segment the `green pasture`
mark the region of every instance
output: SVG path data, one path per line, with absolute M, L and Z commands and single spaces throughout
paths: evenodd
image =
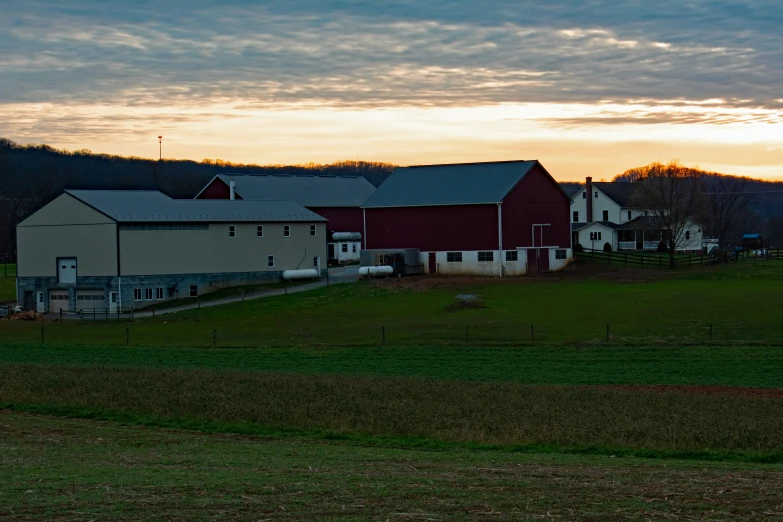
M 122 345 L 126 343 L 147 346 L 232 346 L 236 347 L 378 345 L 384 341 L 388 345 L 517 345 L 527 343 L 606 343 L 608 325 L 610 342 L 638 344 L 669 343 L 704 343 L 710 340 L 710 324 L 714 341 L 783 343 L 783 321 L 779 321 L 783 303 L 783 264 L 778 261 L 760 261 L 710 269 L 671 273 L 647 279 L 646 272 L 636 272 L 626 280 L 622 272 L 607 279 L 603 273 L 593 277 L 589 271 L 582 277 L 553 277 L 478 281 L 470 285 L 450 285 L 447 280 L 426 291 L 411 289 L 406 279 L 380 285 L 368 282 L 332 286 L 298 294 L 275 297 L 165 315 L 131 324 L 66 322 L 45 324 L 45 341 L 64 344 Z M 41 323 L 7 321 L 0 323 L 0 342 L 39 342 Z M 452 306 L 458 294 L 479 294 L 485 308 L 454 310 Z
M 17 300 L 15 295 L 16 289 L 15 283 L 16 265 L 10 264 L 0 264 L 0 302 L 9 302 Z
M 774 520 L 783 500 L 783 474 L 779 465 L 640 460 L 632 458 L 453 450 L 433 451 L 371 446 L 340 441 L 282 440 L 130 426 L 107 422 L 67 419 L 0 412 L 3 436 L 0 440 L 0 518 L 10 520 L 122 520 L 130 522 L 152 520 L 392 520 L 591 520 L 616 521 L 633 519 L 710 520 Z
M 43 344 L 39 343 L 1 343 L 0 348 L 0 363 L 17 364 L 173 370 L 177 369 L 338 375 L 417 378 L 477 382 L 503 382 L 539 385 L 712 385 L 765 388 L 783 388 L 783 348 L 766 346 L 588 346 L 582 347 L 558 345 L 510 347 L 436 346 L 423 347 L 403 346 L 253 348 L 197 348 Z

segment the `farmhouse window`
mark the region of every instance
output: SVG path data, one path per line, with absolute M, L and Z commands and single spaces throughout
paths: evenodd
M 491 251 L 486 251 L 484 252 L 479 252 L 478 255 L 478 261 L 481 262 L 493 262 L 494 258 L 493 252 Z
M 462 261 L 462 252 L 447 252 L 447 262 L 461 263 Z
M 229 237 L 231 238 L 235 238 L 236 236 L 236 226 L 234 225 L 229 225 Z
M 144 289 L 144 296 L 145 300 L 152 300 L 153 298 L 153 289 L 151 288 L 148 288 Z
M 515 251 L 507 251 L 506 254 L 506 260 L 507 262 L 511 261 L 514 262 L 518 261 L 518 251 L 514 250 Z
M 685 238 L 686 240 L 690 240 L 690 232 L 689 230 L 685 232 Z
M 290 237 L 291 234 L 289 225 L 284 225 L 283 229 L 283 233 L 284 237 Z
M 557 249 L 555 253 L 555 258 L 558 260 L 563 260 L 567 258 L 566 251 L 567 250 Z
M 257 225 L 257 237 L 263 237 L 264 235 L 263 225 Z
M 573 214 L 573 222 L 578 222 L 579 218 L 579 213 L 578 211 L 574 211 Z
M 632 212 L 630 211 L 628 211 L 627 214 L 627 219 L 630 220 L 631 220 L 632 216 Z
M 198 286 L 196 285 L 190 285 L 189 292 L 190 297 L 198 297 Z
M 159 287 L 155 289 L 155 299 L 158 300 L 163 300 L 164 298 L 164 288 L 160 287 Z
M 586 199 L 587 195 L 586 191 L 584 192 L 583 193 L 583 199 Z
M 274 267 L 275 265 L 274 255 L 269 255 L 268 258 L 268 267 Z
M 357 249 L 357 245 L 355 244 L 353 244 L 352 247 L 352 252 L 355 253 L 356 253 Z
M 598 191 L 595 191 L 595 195 L 594 198 L 597 199 L 598 199 L 599 195 Z
M 609 221 L 609 212 L 608 210 L 604 210 L 603 213 L 603 221 Z
M 316 225 L 310 225 L 310 235 L 312 236 L 316 236 Z
M 341 252 L 346 253 L 348 252 L 348 244 L 346 243 L 342 243 L 341 246 Z
M 142 299 L 142 289 L 138 288 L 137 288 L 135 289 L 134 290 L 134 301 L 141 301 Z

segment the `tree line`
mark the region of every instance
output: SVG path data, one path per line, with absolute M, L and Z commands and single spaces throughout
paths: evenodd
M 86 150 L 69 151 L 56 149 L 46 145 L 21 145 L 0 137 L 0 262 L 12 262 L 15 258 L 15 227 L 22 220 L 61 194 L 64 189 L 120 189 L 159 190 L 174 198 L 192 198 L 216 175 L 222 173 L 253 174 L 362 176 L 378 187 L 391 173 L 396 166 L 387 163 L 358 161 L 343 161 L 330 164 L 280 165 L 261 165 L 234 163 L 218 159 L 207 159 L 200 161 L 165 159 L 159 161 L 146 158 L 99 154 Z M 738 241 L 742 234 L 748 232 L 761 232 L 775 245 L 783 245 L 783 183 L 775 183 L 743 177 L 729 176 L 684 167 L 676 163 L 664 165 L 658 163 L 629 170 L 615 177 L 614 181 L 637 182 L 644 190 L 638 194 L 640 208 L 669 207 L 683 204 L 678 195 L 692 195 L 686 208 L 670 208 L 668 214 L 672 219 L 685 213 L 704 226 L 705 236 L 719 238 L 721 246 Z M 573 189 L 577 184 L 562 183 L 566 190 Z M 671 226 L 662 214 L 661 225 Z

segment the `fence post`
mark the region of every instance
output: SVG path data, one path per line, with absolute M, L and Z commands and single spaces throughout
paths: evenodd
M 200 308 L 200 296 L 198 296 L 197 299 L 197 304 L 199 310 Z
M 469 340 L 469 325 L 466 325 L 466 332 L 465 343 L 468 344 Z
M 129 328 L 126 328 L 126 345 L 130 344 L 129 343 Z
M 63 318 L 62 309 L 63 308 L 60 308 L 59 313 L 59 321 L 62 323 Z M 10 305 L 9 307 L 9 313 L 10 311 Z
M 93 308 L 93 321 L 95 324 L 96 320 L 96 310 L 97 309 Z
M 217 345 L 216 344 L 216 329 L 213 329 L 213 346 Z
M 44 326 L 41 326 L 41 342 L 44 343 Z
M 385 326 L 382 326 L 382 342 L 385 343 Z
M 7 316 L 9 321 L 11 320 L 12 307 L 9 303 L 8 308 L 8 312 Z

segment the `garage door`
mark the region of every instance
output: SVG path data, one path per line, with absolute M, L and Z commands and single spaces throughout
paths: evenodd
M 67 311 L 69 310 L 68 293 L 66 292 L 50 292 L 50 313 L 59 313 L 60 310 Z
M 72 284 L 76 283 L 77 268 L 76 267 L 76 258 L 62 258 L 58 260 L 58 272 L 59 282 L 62 284 Z
M 103 309 L 107 308 L 104 290 L 98 291 L 77 291 L 77 310 L 96 309 Z

